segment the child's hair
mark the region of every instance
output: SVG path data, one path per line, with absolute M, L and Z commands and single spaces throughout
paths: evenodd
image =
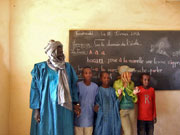
M 140 81 L 142 79 L 144 75 L 146 75 L 150 77 L 150 74 L 145 72 L 143 73 L 141 73 L 140 77 Z
M 102 71 L 100 74 L 100 78 L 104 75 L 102 74 L 108 73 L 106 74 L 110 74 L 106 71 Z
M 85 69 L 89 69 L 92 70 L 90 66 L 85 66 L 84 68 L 83 66 L 82 73 L 83 74 Z

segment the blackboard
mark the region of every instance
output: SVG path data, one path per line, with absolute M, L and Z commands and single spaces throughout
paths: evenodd
M 110 73 L 111 81 L 111 85 L 118 75 L 117 67 L 123 65 L 127 65 L 136 69 L 136 70 L 133 74 L 132 80 L 135 82 L 135 85 L 139 85 L 139 77 L 142 72 L 146 72 L 150 73 L 151 77 L 151 86 L 158 90 L 180 90 L 180 31 L 141 31 L 101 30 L 69 30 L 69 60 L 72 65 L 75 69 L 78 75 L 79 79 L 82 79 L 81 72 L 82 68 L 86 66 L 91 66 L 93 71 L 93 81 L 99 83 L 99 78 L 100 72 L 105 70 Z

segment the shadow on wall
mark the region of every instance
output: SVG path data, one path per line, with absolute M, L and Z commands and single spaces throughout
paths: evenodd
M 8 86 L 10 85 L 6 83 L 10 82 L 9 81 L 8 78 L 9 80 L 9 72 L 7 68 L 4 63 L 4 59 L 7 59 L 5 60 L 9 61 L 8 58 L 10 56 L 7 56 L 7 58 L 3 58 L 6 57 L 6 54 L 5 55 L 1 44 L 0 45 L 0 75 L 1 73 L 0 78 L 0 89 L 4 88 L 6 84 Z
M 9 74 L 8 69 L 5 65 L 4 61 L 3 60 L 5 56 L 4 57 L 4 53 L 1 43 L 0 46 L 0 109 L 1 107 L 0 112 L 0 116 L 4 116 L 0 118 L 0 134 L 7 135 L 8 133 L 8 121 L 9 105 L 9 94 L 8 96 L 9 92 Z M 8 61 L 8 56 L 7 59 Z

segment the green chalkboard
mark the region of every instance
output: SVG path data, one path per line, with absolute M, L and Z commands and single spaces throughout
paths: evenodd
M 111 78 L 111 85 L 118 75 L 117 67 L 123 65 L 127 65 L 136 69 L 136 70 L 133 74 L 133 78 L 132 78 L 136 85 L 139 85 L 139 77 L 142 72 L 149 72 L 151 75 L 151 85 L 157 90 L 180 90 L 180 31 L 132 31 L 110 30 L 70 30 L 69 35 L 69 60 L 72 65 L 75 69 L 78 75 L 79 79 L 82 79 L 81 73 L 82 67 L 88 66 L 92 67 L 93 73 L 93 81 L 99 83 L 99 78 L 100 72 L 104 70 L 109 71 Z

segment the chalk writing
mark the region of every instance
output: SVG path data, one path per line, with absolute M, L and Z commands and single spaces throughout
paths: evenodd
M 104 43 L 105 39 L 95 39 L 94 42 L 95 47 L 101 46 L 105 46 L 105 45 Z
M 92 36 L 93 35 L 93 31 L 77 31 L 75 32 L 76 36 Z
M 143 64 L 144 63 L 144 59 L 143 61 L 142 57 L 137 58 L 139 59 L 131 59 L 127 61 L 130 63 Z
M 136 58 L 138 59 L 133 58 L 135 59 L 128 59 L 125 57 L 120 57 L 119 59 L 119 63 L 128 63 L 139 64 L 143 64 L 144 63 L 144 59 L 141 57 Z
M 108 58 L 108 60 L 107 64 L 116 63 L 118 62 L 118 59 L 116 58 Z
M 168 64 L 172 66 L 172 68 L 177 68 L 175 67 L 180 66 L 180 61 L 176 61 L 170 60 L 169 59 Z
M 89 50 L 89 55 L 105 55 L 105 51 L 95 50 Z
M 114 32 L 115 36 L 129 36 L 128 32 L 124 32 L 116 31 Z
M 114 41 L 108 40 L 107 46 L 113 47 L 114 46 L 119 46 L 123 47 L 130 46 L 140 46 L 143 44 L 139 43 L 138 39 L 131 40 L 129 39 L 125 39 L 127 40 L 122 41 L 124 40 L 114 43 L 112 42 Z
M 108 39 L 109 40 L 103 39 L 95 39 L 94 42 L 95 47 L 102 47 L 106 46 L 113 47 L 119 47 L 134 46 L 140 46 L 143 44 L 139 43 L 138 39 L 130 40 L 129 39 L 123 40 L 118 41 L 114 42 Z
M 164 60 L 157 60 L 155 56 L 153 62 L 155 64 L 166 64 L 166 61 Z
M 180 55 L 180 50 L 176 51 L 175 50 L 172 54 L 172 56 L 177 57 L 179 57 Z
M 140 36 L 140 32 L 131 32 L 131 36 Z
M 88 53 L 87 49 L 91 48 L 91 47 L 89 43 L 77 43 L 75 39 L 72 43 L 72 47 L 73 46 L 70 50 L 73 55 L 87 55 Z
M 96 58 L 98 59 L 94 58 L 88 58 L 87 56 L 87 63 L 91 63 L 100 64 L 104 64 L 104 60 L 101 58 Z
M 152 45 L 151 46 L 150 52 L 154 52 L 161 55 L 168 56 L 169 57 L 168 51 L 170 47 L 169 41 L 168 41 L 167 37 L 163 37 L 165 38 L 161 38 L 156 44 Z

